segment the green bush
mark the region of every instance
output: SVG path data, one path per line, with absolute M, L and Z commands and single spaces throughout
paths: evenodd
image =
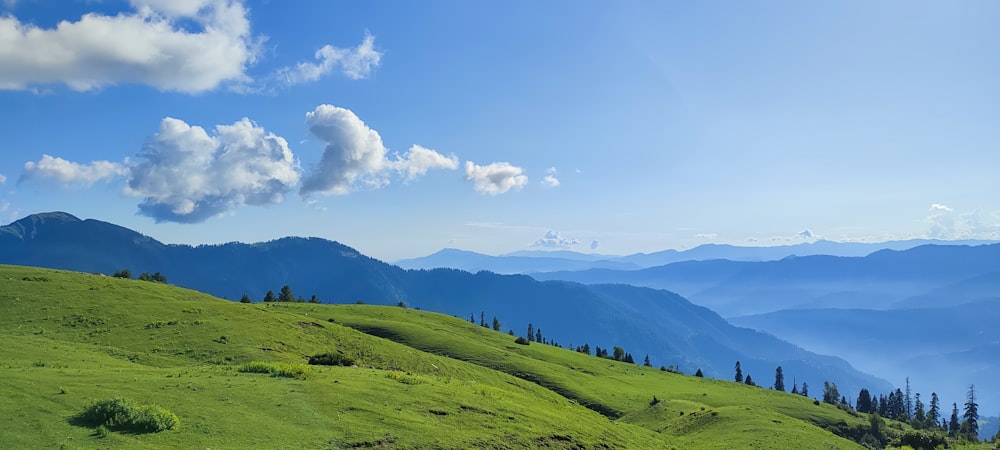
M 136 433 L 146 433 L 157 432 L 176 428 L 179 424 L 179 420 L 175 414 L 159 406 L 139 404 L 131 400 L 119 397 L 113 399 L 99 401 L 91 405 L 78 417 L 80 422 L 85 425 L 96 427 L 100 433 L 100 427 L 104 427 L 108 430 Z
M 308 364 L 313 365 L 338 366 L 351 366 L 355 364 L 355 360 L 349 356 L 338 353 L 324 353 L 308 357 Z
M 258 361 L 253 361 L 242 365 L 238 369 L 239 372 L 250 373 L 265 373 L 277 377 L 305 379 L 311 372 L 310 368 L 306 366 L 280 363 L 269 363 Z
M 517 337 L 514 342 L 517 344 L 524 345 L 529 345 L 530 343 L 531 342 L 527 339 L 523 337 Z

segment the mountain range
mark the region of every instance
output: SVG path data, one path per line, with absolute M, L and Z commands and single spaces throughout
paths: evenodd
M 128 268 L 134 274 L 160 272 L 171 283 L 233 300 L 249 294 L 255 301 L 287 284 L 301 296 L 316 295 L 322 302 L 396 304 L 401 301 L 410 306 L 478 320 L 482 313 L 488 323 L 496 315 L 506 329 L 521 335 L 530 323 L 549 340 L 571 347 L 588 343 L 591 348 L 621 346 L 639 361 L 647 354 L 655 366 L 674 366 L 690 374 L 700 368 L 707 376 L 730 379 L 736 361 L 762 385 L 771 385 L 777 365 L 783 366 L 785 377 L 812 385 L 815 393 L 825 380 L 836 382 L 843 392 L 857 392 L 862 386 L 878 392 L 892 388 L 886 381 L 858 371 L 842 359 L 815 354 L 761 332 L 732 326 L 716 313 L 669 291 L 620 285 L 589 286 L 565 281 L 539 281 L 525 275 L 503 275 L 487 272 L 471 273 L 453 269 L 407 270 L 373 259 L 337 242 L 315 238 L 284 238 L 264 243 L 191 246 L 165 244 L 126 228 L 93 219 L 81 220 L 67 213 L 35 214 L 0 228 L 0 263 L 37 266 L 109 274 Z
M 793 256 L 806 256 L 819 255 L 852 257 L 865 256 L 880 250 L 904 250 L 928 244 L 949 245 L 979 245 L 996 243 L 996 241 L 973 240 L 947 241 L 927 239 L 915 239 L 876 243 L 840 242 L 820 240 L 789 245 L 767 246 L 737 246 L 726 244 L 706 244 L 685 250 L 670 249 L 651 253 L 638 253 L 622 256 L 583 253 L 566 250 L 529 250 L 494 256 L 459 249 L 447 248 L 426 256 L 395 261 L 398 266 L 408 269 L 452 268 L 470 271 L 487 270 L 502 274 L 566 271 L 578 271 L 590 269 L 636 270 L 685 261 L 727 260 L 752 262 L 773 261 Z

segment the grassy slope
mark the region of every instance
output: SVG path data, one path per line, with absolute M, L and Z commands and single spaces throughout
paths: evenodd
M 93 447 L 148 448 L 162 447 L 241 448 L 344 448 L 369 446 L 463 448 L 585 447 L 642 448 L 857 448 L 852 443 L 814 426 L 860 420 L 827 405 L 816 406 L 806 398 L 731 383 L 687 377 L 600 359 L 544 345 L 518 346 L 508 336 L 439 314 L 390 307 L 303 304 L 243 305 L 167 285 L 40 269 L 0 266 L 0 336 L 4 348 L 0 371 L 0 448 Z M 156 434 L 95 437 L 90 429 L 71 425 L 71 417 L 93 401 L 118 395 L 163 406 L 180 416 L 181 428 Z M 336 350 L 357 359 L 359 367 L 317 367 L 305 381 L 236 372 L 237 365 L 253 360 L 302 363 L 304 356 Z M 663 402 L 648 406 L 654 394 Z M 613 421 L 593 410 L 619 419 Z

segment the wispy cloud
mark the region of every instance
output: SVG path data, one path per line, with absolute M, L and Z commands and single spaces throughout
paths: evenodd
M 560 181 L 556 177 L 557 171 L 556 167 L 551 167 L 546 170 L 546 174 L 541 182 L 544 186 L 549 187 L 557 187 L 560 185 Z
M 374 70 L 380 65 L 382 54 L 375 49 L 373 36 L 367 32 L 362 43 L 353 48 L 340 48 L 330 45 L 326 45 L 316 51 L 314 56 L 317 62 L 301 62 L 293 66 L 281 68 L 276 72 L 275 77 L 280 82 L 289 86 L 302 83 L 315 81 L 329 74 L 335 70 L 354 80 L 368 78 Z
M 951 208 L 946 205 L 942 204 L 935 203 L 930 206 L 929 212 L 930 211 L 941 211 L 948 212 L 952 211 L 952 208 Z
M 492 195 L 497 195 L 505 193 L 513 189 L 519 189 L 526 185 L 528 181 L 527 176 L 523 175 L 523 169 L 506 162 L 494 162 L 484 166 L 480 166 L 470 161 L 466 161 L 465 165 L 466 179 L 473 182 L 475 190 L 481 193 Z
M 4 174 L 0 173 L 0 184 L 2 184 L 6 183 L 7 178 L 6 177 Z

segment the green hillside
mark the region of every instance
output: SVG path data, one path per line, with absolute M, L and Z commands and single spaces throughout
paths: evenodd
M 733 383 L 684 376 L 602 359 L 546 345 L 519 345 L 509 336 L 449 316 L 394 307 L 303 304 L 239 304 L 164 284 L 34 268 L 0 266 L 0 337 L 3 343 L 0 377 L 0 448 L 672 448 L 859 448 L 857 444 L 824 430 L 862 427 L 869 421 L 807 398 Z M 165 408 L 180 418 L 177 428 L 154 433 L 106 432 L 84 424 L 79 415 L 95 402 L 120 397 Z M 254 361 L 287 368 L 293 377 L 243 372 Z M 336 354 L 349 366 L 306 366 L 309 355 Z

